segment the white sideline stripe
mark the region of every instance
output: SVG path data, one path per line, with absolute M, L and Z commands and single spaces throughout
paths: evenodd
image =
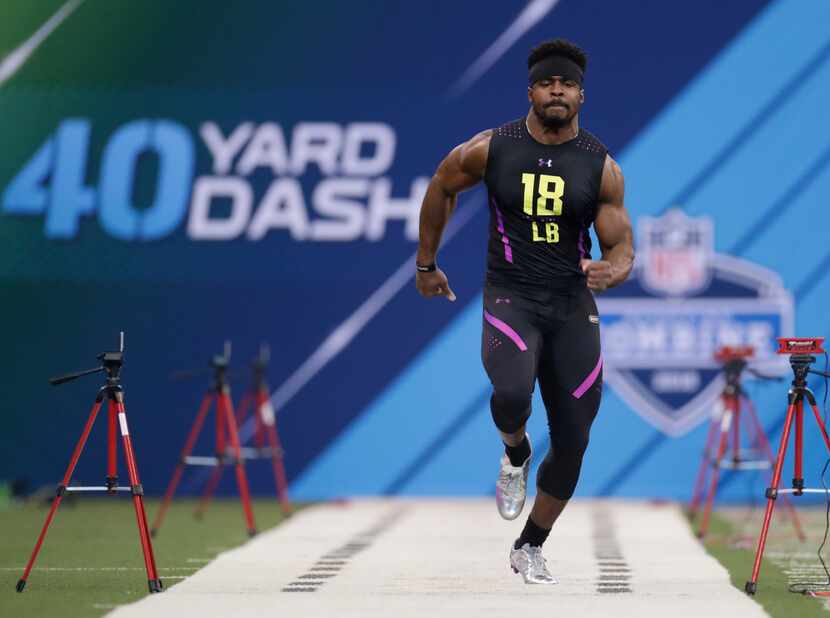
M 28 39 L 4 58 L 0 64 L 0 86 L 14 75 L 37 49 L 60 25 L 64 21 L 79 7 L 83 0 L 69 0 Z
M 315 376 L 344 349 L 414 276 L 414 264 L 416 253 L 414 253 L 340 325 L 336 327 L 303 364 L 279 387 L 271 394 L 271 401 L 276 410 L 280 410 Z M 443 247 L 477 213 L 483 202 L 471 199 L 463 206 L 459 205 L 450 219 L 442 243 Z M 240 440 L 245 443 L 252 435 L 254 428 L 253 417 L 247 419 L 240 431 Z
M 456 97 L 462 94 L 488 71 L 514 44 L 549 13 L 558 4 L 559 0 L 531 0 L 514 21 L 477 59 L 462 75 L 450 90 L 449 96 Z

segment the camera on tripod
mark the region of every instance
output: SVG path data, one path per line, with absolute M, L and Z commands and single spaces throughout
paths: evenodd
M 812 337 L 808 338 L 778 338 L 778 354 L 788 355 L 793 374 L 793 380 L 787 394 L 788 405 L 779 449 L 770 486 L 766 490 L 767 503 L 756 552 L 751 578 L 745 583 L 745 591 L 752 596 L 756 593 L 760 568 L 772 515 L 777 498 L 785 494 L 799 496 L 809 493 L 827 494 L 827 488 L 806 488 L 804 483 L 803 464 L 803 451 L 804 443 L 803 432 L 804 406 L 805 400 L 812 411 L 826 448 L 830 453 L 830 437 L 812 391 L 807 384 L 807 378 L 809 374 L 830 378 L 830 374 L 811 368 L 816 359 L 815 354 L 825 354 L 823 347 L 824 337 Z M 794 472 L 792 480 L 792 488 L 780 488 L 783 467 L 791 431 L 795 434 Z M 811 591 L 816 596 L 830 596 L 830 591 Z
M 80 438 L 76 445 L 63 478 L 57 486 L 54 500 L 30 558 L 16 586 L 17 592 L 23 592 L 50 525 L 63 498 L 67 493 L 80 492 L 105 492 L 113 496 L 118 492 L 129 492 L 132 496 L 148 581 L 149 593 L 155 593 L 163 591 L 163 585 L 157 571 L 152 544 L 148 530 L 143 498 L 144 491 L 141 483 L 127 420 L 127 414 L 124 402 L 124 390 L 120 382 L 120 374 L 124 361 L 124 331 L 119 334 L 118 351 L 101 352 L 95 357 L 101 362 L 101 366 L 60 376 L 49 380 L 52 385 L 60 385 L 84 376 L 102 372 L 106 374 L 106 384 L 100 388 Z M 99 412 L 105 403 L 108 420 L 107 439 L 107 473 L 104 486 L 72 486 L 70 482 Z M 120 430 L 130 484 L 119 487 L 117 472 L 117 434 Z

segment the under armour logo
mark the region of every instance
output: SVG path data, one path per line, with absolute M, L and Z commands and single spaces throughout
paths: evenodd
M 499 298 L 501 297 L 495 299 L 496 304 L 502 303 L 506 303 L 508 304 L 510 303 L 510 299 L 508 298 Z
M 545 166 L 549 168 L 552 167 L 552 159 L 544 159 L 540 158 L 539 160 L 538 158 L 538 163 L 539 167 L 541 167 Z

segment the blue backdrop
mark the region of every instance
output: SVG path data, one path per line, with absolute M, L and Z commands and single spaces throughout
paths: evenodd
M 115 10 L 105 1 L 31 6 L 19 2 L 6 10 L 16 19 L 1 32 L 0 119 L 10 144 L 0 156 L 0 224 L 7 351 L 2 361 L 7 383 L 0 401 L 4 424 L 0 478 L 26 477 L 36 484 L 58 481 L 96 386 L 89 381 L 49 391 L 45 377 L 87 365 L 125 329 L 128 349 L 124 381 L 139 462 L 147 492 L 162 492 L 207 381 L 172 383 L 171 371 L 201 366 L 231 338 L 235 363 L 243 367 L 264 340 L 275 351 L 269 374 L 294 497 L 304 499 L 363 494 L 483 494 L 491 492 L 501 446 L 490 419 L 488 382 L 479 361 L 481 295 L 488 217 L 481 188 L 463 195 L 439 256 L 459 301 L 420 299 L 412 279 L 419 199 L 435 166 L 449 149 L 475 133 L 526 114 L 526 55 L 541 40 L 564 35 L 590 53 L 582 124 L 606 143 L 626 174 L 626 203 L 638 233 L 638 271 L 630 283 L 601 299 L 607 384 L 577 493 L 687 498 L 700 457 L 708 413 L 720 387 L 710 352 L 720 343 L 754 343 L 767 371 L 781 372 L 772 355 L 775 335 L 823 335 L 828 327 L 820 309 L 830 297 L 823 197 L 830 184 L 830 143 L 824 108 L 830 89 L 830 5 L 819 0 L 672 3 L 533 0 L 511 3 L 462 2 L 286 4 L 250 3 L 234 8 L 219 2 Z M 778 436 L 787 392 L 783 383 L 749 385 L 763 423 Z M 757 496 L 765 481 L 752 474 L 727 476 L 726 498 Z M 92 441 L 78 474 L 88 479 L 103 475 L 103 433 Z M 825 456 L 808 420 L 807 481 L 815 483 Z M 543 414 L 536 413 L 530 428 L 538 461 L 547 445 Z M 256 493 L 271 489 L 268 466 L 249 466 Z M 248 383 L 234 378 L 236 396 Z

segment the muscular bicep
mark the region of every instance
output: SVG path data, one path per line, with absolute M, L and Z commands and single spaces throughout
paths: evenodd
M 601 246 L 604 251 L 620 244 L 631 246 L 633 242 L 633 236 L 630 218 L 624 204 L 624 179 L 618 164 L 608 155 L 604 165 L 598 205 L 598 211 L 594 225 L 597 236 Z
M 482 180 L 486 166 L 489 149 L 490 137 L 492 132 L 488 130 L 477 135 L 453 149 L 441 163 L 433 177 L 433 180 L 449 197 L 472 187 Z

